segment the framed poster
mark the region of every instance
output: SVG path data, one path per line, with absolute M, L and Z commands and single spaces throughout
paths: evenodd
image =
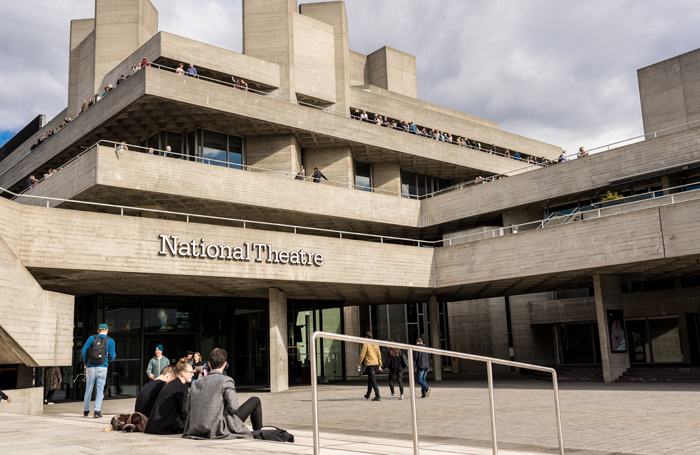
M 623 310 L 606 310 L 607 316 L 608 328 L 611 345 L 611 353 L 626 353 L 627 349 L 624 326 Z

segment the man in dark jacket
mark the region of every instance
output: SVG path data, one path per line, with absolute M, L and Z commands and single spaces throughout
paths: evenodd
M 226 362 L 227 354 L 225 350 L 216 348 L 209 354 L 209 364 L 211 371 L 207 376 L 192 383 L 190 396 L 187 403 L 187 419 L 182 437 L 196 439 L 204 438 L 211 439 L 252 438 L 252 434 L 243 422 L 250 417 L 254 431 L 262 428 L 262 412 L 260 400 L 256 397 L 249 398 L 246 402 L 239 406 L 233 379 L 222 374 Z M 192 405 L 193 401 L 197 406 Z
M 149 418 L 150 418 L 155 403 L 159 394 L 165 385 L 174 379 L 174 368 L 170 365 L 166 365 L 161 371 L 159 376 L 153 380 L 148 382 L 138 393 L 135 404 L 135 412 L 139 412 Z
M 316 167 L 314 167 L 314 172 L 312 176 L 313 180 L 314 183 L 318 183 L 320 182 L 320 178 L 322 178 L 328 181 L 328 180 L 322 172 Z
M 422 393 L 421 398 L 428 398 L 432 389 L 427 385 L 426 380 L 430 365 L 431 354 L 425 352 L 413 351 L 413 359 L 416 364 L 417 380 L 421 387 L 421 391 Z M 418 346 L 425 347 L 422 338 L 417 338 L 416 343 Z
M 179 360 L 175 367 L 175 371 L 176 379 L 165 385 L 160 392 L 157 398 L 145 429 L 145 433 L 166 435 L 171 434 L 182 434 L 187 417 L 188 385 L 191 381 L 194 371 L 192 367 L 184 358 Z

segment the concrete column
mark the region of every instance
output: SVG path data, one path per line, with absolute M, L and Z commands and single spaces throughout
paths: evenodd
M 287 341 L 287 295 L 282 291 L 275 288 L 269 288 L 269 329 L 270 369 L 270 391 L 273 393 L 280 392 L 288 389 L 288 364 Z
M 623 374 L 630 366 L 629 356 L 628 352 L 611 353 L 611 346 L 608 316 L 608 310 L 623 310 L 622 294 L 621 289 L 620 280 L 618 276 L 593 275 L 596 310 L 601 351 L 601 359 L 603 368 L 604 382 L 609 383 L 613 382 Z M 629 350 L 629 340 L 626 340 L 628 344 Z
M 305 148 L 305 156 L 306 174 L 310 176 L 313 172 L 314 167 L 318 167 L 321 172 L 331 181 L 345 183 L 354 184 L 354 162 L 351 148 L 345 146 L 341 147 L 331 147 L 309 148 Z
M 299 172 L 301 168 L 301 147 L 295 135 L 263 135 L 261 136 L 250 136 L 246 138 L 246 164 L 257 168 L 266 169 L 288 174 L 289 177 Z M 311 174 L 307 170 L 307 175 Z
M 395 161 L 396 162 L 376 162 L 372 163 L 372 186 L 378 190 L 383 190 L 391 192 L 390 194 L 394 194 L 399 197 L 401 196 L 401 178 L 399 162 Z
M 82 74 L 94 72 L 94 58 L 86 62 L 81 62 L 79 46 L 94 30 L 95 19 L 71 20 L 70 39 L 69 62 L 68 104 L 67 115 L 74 119 L 82 106 L 82 94 L 88 101 L 93 94 L 92 89 L 94 81 L 90 81 L 90 90 L 85 94 L 79 91 L 81 79 L 81 66 L 90 66 L 89 71 L 83 69 Z
M 361 345 L 354 343 L 345 343 L 345 351 L 346 377 L 359 377 L 360 375 L 357 369 L 357 361 L 361 347 Z M 359 336 L 359 321 L 358 306 L 350 306 L 344 308 L 344 334 L 352 336 Z
M 661 177 L 662 188 L 666 189 L 669 188 L 673 188 L 679 186 L 680 183 L 678 177 L 674 175 L 669 175 Z M 673 190 L 667 191 L 664 192 L 664 195 L 674 194 L 679 192 L 678 188 Z
M 439 314 L 437 296 L 431 294 L 429 301 L 430 334 L 430 343 L 429 347 L 440 349 L 440 337 Z M 441 356 L 433 355 L 434 381 L 442 381 Z
M 333 1 L 335 2 L 312 3 L 304 4 L 299 6 L 300 13 L 304 15 L 333 26 L 334 32 L 336 104 L 333 110 L 348 115 L 350 110 L 349 102 L 350 96 L 350 74 L 348 28 L 348 24 L 345 3 L 341 1 Z

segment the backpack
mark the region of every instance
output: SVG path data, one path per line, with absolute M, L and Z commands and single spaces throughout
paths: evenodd
M 107 346 L 110 339 L 109 337 L 101 338 L 95 334 L 94 340 L 91 346 L 87 352 L 87 358 L 89 363 L 96 365 L 100 365 L 104 364 L 107 359 Z
M 113 417 L 110 424 L 113 430 L 127 432 L 144 432 L 148 420 L 146 416 L 138 412 L 131 414 L 118 414 Z
M 283 442 L 287 442 L 294 443 L 294 436 L 286 431 L 286 430 L 271 426 L 270 425 L 262 428 L 273 428 L 269 430 L 262 429 L 258 430 L 252 432 L 254 439 L 267 440 L 272 441 Z

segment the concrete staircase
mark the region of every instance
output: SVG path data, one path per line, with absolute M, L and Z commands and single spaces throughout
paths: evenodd
M 660 365 L 651 364 L 647 365 L 635 365 L 629 368 L 616 382 L 625 383 L 700 383 L 700 366 L 692 365 L 681 365 L 677 364 L 673 365 Z
M 557 372 L 557 381 L 562 382 L 604 382 L 602 369 L 602 365 L 557 365 L 553 367 Z M 547 373 L 533 370 L 521 370 L 521 375 L 531 378 L 551 382 L 551 375 Z

